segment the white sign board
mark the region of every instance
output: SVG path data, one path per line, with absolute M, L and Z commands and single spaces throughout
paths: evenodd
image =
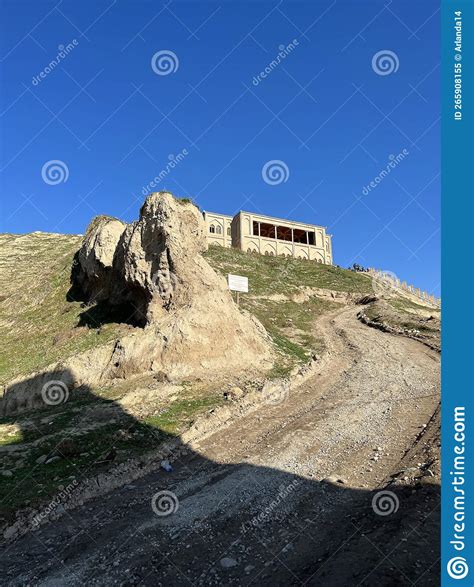
M 228 285 L 230 290 L 240 292 L 248 293 L 248 278 L 243 276 L 228 274 Z

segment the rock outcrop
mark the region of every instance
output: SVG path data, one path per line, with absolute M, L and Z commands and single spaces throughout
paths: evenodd
M 189 201 L 176 199 L 169 192 L 152 193 L 141 208 L 139 220 L 128 225 L 114 218 L 98 217 L 91 223 L 75 261 L 73 281 L 89 303 L 102 303 L 121 310 L 121 314 L 143 329 L 117 342 L 106 370 L 107 377 L 125 376 L 129 373 L 147 370 L 162 371 L 171 375 L 186 375 L 216 369 L 220 371 L 233 371 L 265 366 L 270 360 L 270 347 L 263 327 L 253 318 L 240 312 L 234 303 L 224 278 L 216 274 L 201 254 L 207 247 L 204 221 L 199 209 Z
M 87 231 L 83 245 L 77 254 L 73 277 L 74 284 L 80 288 L 89 303 L 104 301 L 111 306 L 121 307 L 125 312 L 128 306 L 129 319 L 142 327 L 155 322 L 201 293 L 202 289 L 210 286 L 215 274 L 200 255 L 207 247 L 203 222 L 199 210 L 190 202 L 175 199 L 171 194 L 157 193 L 148 197 L 141 210 L 139 220 L 128 225 L 118 220 L 102 216 L 94 219 Z
M 152 193 L 141 208 L 139 220 L 128 225 L 114 218 L 101 216 L 92 221 L 75 257 L 71 277 L 73 298 L 78 296 L 90 306 L 99 305 L 104 312 L 111 311 L 110 318 L 131 323 L 135 327 L 118 339 L 51 365 L 43 371 L 15 379 L 5 387 L 0 404 L 0 416 L 44 405 L 44 394 L 53 383 L 63 395 L 79 385 L 92 390 L 94 385 L 151 371 L 169 380 L 197 377 L 216 378 L 244 374 L 252 376 L 271 367 L 273 358 L 268 336 L 262 325 L 249 314 L 241 312 L 234 303 L 225 279 L 214 271 L 201 254 L 207 249 L 204 220 L 198 208 L 189 201 L 176 199 L 170 193 Z

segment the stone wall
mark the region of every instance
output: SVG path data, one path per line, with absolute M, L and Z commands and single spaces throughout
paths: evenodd
M 370 268 L 368 273 L 381 284 L 385 283 L 390 288 L 402 290 L 404 292 L 419 299 L 423 303 L 439 308 L 441 307 L 441 298 L 438 298 L 431 294 L 403 281 L 388 272 L 372 268 Z

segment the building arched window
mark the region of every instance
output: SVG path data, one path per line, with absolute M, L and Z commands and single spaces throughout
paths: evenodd
M 221 226 L 219 225 L 217 225 L 216 228 L 216 234 L 221 234 L 222 232 Z
M 227 227 L 227 236 L 231 236 L 231 227 L 229 227 L 231 226 Z
M 210 225 L 209 230 L 209 232 L 214 234 L 216 232 L 215 227 L 214 225 Z

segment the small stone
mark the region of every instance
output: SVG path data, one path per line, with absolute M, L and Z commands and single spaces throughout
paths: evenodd
M 247 565 L 244 570 L 244 572 L 248 574 L 249 573 L 256 567 L 253 565 Z
M 224 393 L 224 396 L 226 399 L 237 400 L 243 397 L 244 393 L 244 391 L 240 388 L 236 386 L 234 386 L 229 390 Z
M 228 557 L 224 557 L 224 558 L 220 560 L 220 564 L 222 568 L 226 569 L 231 568 L 237 565 L 238 564 L 236 560 L 232 558 Z
M 330 476 L 323 479 L 323 482 L 336 484 L 345 484 L 345 480 L 336 476 Z
M 48 455 L 44 454 L 37 458 L 35 462 L 37 463 L 35 464 L 43 464 L 46 460 Z
M 165 459 L 161 461 L 160 466 L 161 468 L 167 472 L 171 472 L 173 470 L 169 460 Z
M 10 526 L 4 531 L 3 536 L 5 540 L 8 540 L 14 536 L 18 532 L 18 528 L 15 524 L 11 526 Z
M 11 477 L 13 476 L 13 472 L 10 470 L 4 470 L 0 472 L 3 477 Z

